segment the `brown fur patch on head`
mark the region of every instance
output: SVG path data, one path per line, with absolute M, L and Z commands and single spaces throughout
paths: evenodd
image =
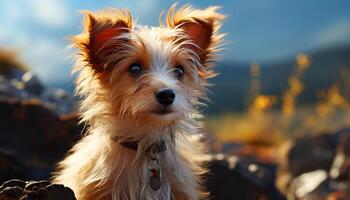
M 175 6 L 177 5 L 173 5 L 167 14 L 166 19 L 167 26 L 171 28 L 178 28 L 182 29 L 185 34 L 192 40 L 192 44 L 188 45 L 188 48 L 192 49 L 199 57 L 202 63 L 206 67 L 210 67 L 215 60 L 215 55 L 219 50 L 224 34 L 219 34 L 218 32 L 221 27 L 223 19 L 226 17 L 216 11 L 221 7 L 210 7 L 203 10 L 195 9 L 188 5 L 182 7 L 176 11 Z M 199 69 L 200 76 L 206 78 L 214 75 L 213 72 L 206 69 Z
M 85 16 L 84 25 L 84 31 L 80 34 L 72 38 L 73 43 L 75 47 L 79 49 L 82 55 L 94 70 L 100 71 L 103 69 L 107 68 L 109 63 L 105 62 L 108 55 L 117 51 L 122 51 L 122 49 L 118 48 L 118 41 L 111 42 L 111 40 L 125 33 L 129 33 L 133 26 L 132 18 L 130 14 L 127 10 L 113 9 L 109 9 L 94 13 L 87 11 L 83 11 Z M 120 42 L 128 42 L 128 38 L 119 38 Z

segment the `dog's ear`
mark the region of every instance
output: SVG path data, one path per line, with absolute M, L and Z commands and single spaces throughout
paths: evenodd
M 171 28 L 181 28 L 185 33 L 192 41 L 193 44 L 187 47 L 190 48 L 196 53 L 197 53 L 203 64 L 210 62 L 215 53 L 218 49 L 218 47 L 223 38 L 223 34 L 219 34 L 218 32 L 221 26 L 222 20 L 226 17 L 216 11 L 220 8 L 218 7 L 210 7 L 203 10 L 195 9 L 190 6 L 185 6 L 176 11 L 175 10 L 175 5 L 170 8 L 170 9 L 166 17 L 167 26 Z
M 128 37 L 122 37 L 122 35 L 131 31 L 133 24 L 132 18 L 129 12 L 125 10 L 113 9 L 101 11 L 94 13 L 87 11 L 83 11 L 85 18 L 83 23 L 84 25 L 84 31 L 80 34 L 72 38 L 73 43 L 77 48 L 81 50 L 80 54 L 81 53 L 93 68 L 97 70 L 101 70 L 107 68 L 107 63 L 104 62 L 109 54 L 114 53 L 119 50 L 118 46 L 122 42 L 128 42 Z

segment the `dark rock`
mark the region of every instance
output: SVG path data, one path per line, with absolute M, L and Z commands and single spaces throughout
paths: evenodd
M 26 92 L 22 89 L 23 85 L 22 83 L 15 79 L 9 80 L 6 78 L 2 76 L 0 76 L 0 97 L 1 99 L 12 98 L 27 99 L 31 97 L 31 95 Z
M 41 190 L 40 193 L 40 199 L 46 200 L 63 200 L 61 199 L 68 200 L 74 200 L 76 199 L 73 191 L 69 188 L 65 187 L 62 185 L 50 185 L 46 187 L 46 190 Z
M 346 199 L 350 199 L 350 175 L 350 129 L 344 129 L 333 134 L 323 134 L 315 136 L 309 136 L 298 139 L 291 143 L 289 143 L 289 151 L 284 155 L 287 155 L 285 162 L 281 162 L 279 166 L 279 171 L 277 180 L 277 184 L 280 190 L 287 195 L 289 199 L 302 200 L 329 200 L 329 198 L 340 199 L 344 197 Z
M 329 133 L 310 136 L 305 136 L 301 138 L 295 139 L 294 141 L 288 142 L 284 145 L 285 149 L 285 153 L 282 154 L 279 165 L 278 172 L 277 184 L 280 190 L 286 192 L 288 191 L 289 183 L 295 178 L 305 173 L 320 170 L 330 171 L 333 165 L 334 159 L 336 157 L 337 151 L 338 146 L 343 137 L 350 135 L 350 129 L 344 129 L 340 131 L 332 134 Z
M 344 135 L 340 138 L 340 142 L 337 148 L 337 153 L 330 172 L 331 177 L 339 181 L 346 181 L 346 180 L 350 181 L 350 134 L 348 135 Z
M 73 144 L 75 140 L 79 139 L 83 128 L 77 124 L 78 120 L 77 116 L 73 114 L 69 115 L 64 115 L 58 116 L 49 109 L 42 105 L 40 100 L 21 101 L 17 99 L 0 100 L 0 132 L 2 136 L 0 139 L 0 147 L 9 150 L 14 153 L 11 155 L 0 154 L 0 159 L 4 160 L 0 166 L 0 180 L 4 181 L 10 178 L 33 179 L 47 179 L 49 176 L 56 162 L 63 158 L 67 151 Z M 14 172 L 8 173 L 13 166 Z M 19 172 L 21 169 L 26 171 Z M 10 177 L 9 174 L 15 175 Z
M 31 94 L 35 95 L 39 95 L 43 92 L 45 88 L 41 82 L 40 81 L 38 77 L 36 76 L 31 72 L 26 72 L 22 77 L 22 81 L 24 84 L 24 89 L 27 91 Z
M 15 187 L 7 187 L 2 190 L 2 193 L 6 196 L 11 198 L 15 198 L 18 199 L 22 196 L 23 192 L 23 189 L 17 186 L 13 186 Z
M 74 106 L 75 100 L 72 95 L 61 89 L 45 88 L 36 76 L 30 72 L 26 72 L 20 79 L 13 78 L 7 77 L 9 76 L 0 75 L 0 99 L 16 98 L 23 101 L 27 100 L 36 99 L 40 99 L 42 105 L 50 109 L 57 114 L 68 114 L 74 112 L 75 108 Z
M 8 78 L 11 79 L 15 79 L 20 80 L 26 72 L 22 70 L 13 68 L 9 69 L 8 68 L 7 73 L 6 71 L 4 75 Z
M 232 156 L 219 160 L 212 159 L 208 164 L 210 170 L 206 179 L 206 185 L 208 192 L 209 190 L 211 199 L 229 199 L 252 200 L 260 199 L 273 200 L 285 200 L 284 196 L 279 193 L 274 184 L 276 166 L 259 163 L 255 161 L 251 161 L 249 162 L 241 160 L 233 156 Z
M 19 161 L 19 160 L 15 154 L 5 150 L 1 149 L 0 150 L 0 182 L 3 182 L 10 179 L 16 178 L 28 178 L 28 169 L 24 164 L 24 163 Z
M 41 96 L 40 97 L 45 103 L 45 104 L 57 113 L 60 114 L 65 114 L 70 113 L 75 110 L 74 107 L 75 101 L 73 97 L 64 90 L 62 89 L 53 89 L 49 88 L 42 92 Z
M 31 181 L 27 183 L 24 189 L 34 191 L 32 190 L 37 190 L 34 188 L 41 188 L 46 186 L 50 184 L 50 182 L 48 181 Z
M 27 200 L 76 200 L 74 193 L 71 189 L 62 185 L 56 184 L 51 184 L 47 181 L 33 181 L 25 182 L 18 180 L 10 180 L 2 185 L 0 188 L 0 200 L 12 200 L 16 199 Z M 25 185 L 22 184 L 25 183 Z
M 318 169 L 323 169 L 328 170 L 331 168 L 336 149 L 337 143 L 335 135 L 325 134 L 314 137 L 306 137 L 296 140 L 294 145 L 290 151 L 288 155 L 289 171 L 293 176 L 297 176 L 303 173 L 311 171 Z
M 0 187 L 0 191 L 1 190 L 4 188 L 9 187 L 13 187 L 17 186 L 21 188 L 24 188 L 26 186 L 26 182 L 18 179 L 13 179 L 8 181 L 7 181 L 3 183 Z
M 302 200 L 327 200 L 332 199 L 329 197 L 335 197 L 331 200 L 340 199 L 350 199 L 350 187 L 349 182 L 339 182 L 329 177 L 327 172 L 323 170 L 317 170 L 317 171 L 306 173 L 299 176 L 293 179 L 291 183 L 289 188 L 288 195 L 289 199 Z M 337 198 L 334 196 L 337 195 Z

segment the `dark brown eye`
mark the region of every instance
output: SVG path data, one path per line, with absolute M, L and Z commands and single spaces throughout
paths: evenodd
M 140 74 L 141 74 L 141 73 L 143 70 L 140 64 L 136 63 L 135 63 L 131 65 L 130 66 L 128 70 L 131 75 L 136 76 Z
M 177 78 L 179 79 L 183 78 L 185 72 L 184 71 L 183 67 L 179 65 L 174 69 L 174 72 Z

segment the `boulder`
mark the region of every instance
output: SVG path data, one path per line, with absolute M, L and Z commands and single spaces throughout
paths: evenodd
M 51 184 L 47 181 L 24 181 L 16 179 L 7 181 L 0 186 L 0 200 L 19 200 L 17 199 L 26 200 L 76 200 L 74 193 L 71 189 L 62 185 L 58 184 Z
M 8 177 L 8 174 L 0 170 L 0 180 L 6 178 L 15 178 L 44 179 L 48 178 L 56 162 L 62 159 L 74 142 L 80 138 L 83 127 L 78 124 L 78 117 L 74 114 L 59 116 L 51 110 L 44 106 L 40 99 L 33 99 L 24 101 L 16 98 L 0 99 L 0 147 L 12 153 L 10 157 L 17 162 L 22 163 L 27 171 L 21 173 L 26 176 L 18 176 Z
M 278 175 L 276 181 L 278 187 L 290 200 L 309 200 L 350 199 L 350 129 L 344 129 L 343 130 L 333 133 L 322 134 L 313 136 L 306 136 L 287 143 L 284 147 L 286 147 L 284 155 L 283 153 L 278 168 Z
M 221 155 L 214 157 L 208 162 L 209 172 L 205 178 L 206 180 L 206 187 L 210 194 L 210 199 L 229 199 L 252 200 L 262 199 L 269 200 L 285 200 L 285 198 L 276 188 L 274 184 L 276 168 L 276 166 L 260 162 L 256 160 L 248 160 L 233 156 L 225 156 Z

